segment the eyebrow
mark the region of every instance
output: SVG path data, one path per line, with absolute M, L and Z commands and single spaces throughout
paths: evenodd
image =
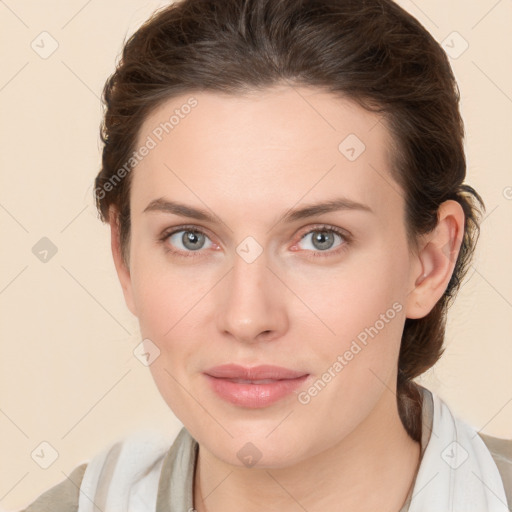
M 318 203 L 308 205 L 298 208 L 289 210 L 279 217 L 275 224 L 282 222 L 292 222 L 304 219 L 318 215 L 343 210 L 353 210 L 374 213 L 370 207 L 364 204 L 342 197 Z M 161 197 L 150 202 L 143 212 L 162 212 L 209 222 L 214 223 L 218 221 L 218 217 L 214 216 L 206 210 L 186 205 L 175 201 L 171 201 Z

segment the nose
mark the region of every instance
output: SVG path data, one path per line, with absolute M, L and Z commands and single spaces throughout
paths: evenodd
M 288 327 L 288 316 L 286 310 L 285 299 L 286 289 L 268 266 L 264 251 L 253 263 L 248 263 L 236 254 L 233 268 L 222 282 L 217 312 L 217 326 L 221 333 L 228 334 L 243 343 L 254 343 L 260 341 L 270 341 L 281 337 L 286 331 Z

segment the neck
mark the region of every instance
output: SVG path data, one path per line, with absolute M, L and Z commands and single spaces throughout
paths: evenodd
M 349 510 L 356 512 L 365 510 L 378 510 L 382 512 L 398 512 L 404 503 L 417 471 L 420 459 L 420 445 L 409 437 L 399 418 L 395 395 L 386 390 L 371 414 L 349 435 L 327 450 L 290 467 L 263 469 L 238 467 L 225 463 L 200 446 L 195 474 L 194 491 L 194 505 L 196 512 L 232 512 L 242 510 L 249 512 L 264 510 L 286 512 L 300 509 L 329 511 Z

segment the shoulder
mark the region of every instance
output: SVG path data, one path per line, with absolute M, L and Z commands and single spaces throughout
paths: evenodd
M 120 499 L 130 492 L 148 492 L 156 495 L 159 473 L 162 461 L 172 443 L 172 439 L 158 431 L 151 429 L 145 429 L 134 432 L 108 445 L 86 462 L 74 468 L 71 474 L 63 481 L 46 491 L 21 512 L 77 512 L 81 506 L 81 493 L 93 498 L 94 503 L 98 499 L 101 503 L 115 495 L 114 499 Z
M 75 468 L 66 479 L 48 490 L 41 495 L 33 502 L 21 512 L 46 512 L 50 510 L 53 512 L 76 512 L 78 509 L 78 502 L 81 483 L 88 464 L 84 463 Z
M 484 434 L 479 432 L 479 436 L 482 438 L 489 450 L 497 455 L 501 459 L 509 464 L 512 464 L 512 439 L 500 438 Z
M 501 476 L 509 505 L 512 506 L 512 439 L 499 438 L 487 435 L 479 432 L 478 434 L 484 442 L 493 457 Z

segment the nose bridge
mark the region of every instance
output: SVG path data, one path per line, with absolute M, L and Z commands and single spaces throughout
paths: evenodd
M 277 280 L 269 269 L 266 254 L 262 253 L 253 261 L 244 259 L 243 255 L 236 254 L 233 263 L 233 268 L 225 282 L 223 301 L 219 304 L 218 317 L 220 330 L 229 333 L 239 340 L 247 342 L 255 341 L 262 332 L 266 337 L 275 337 L 286 325 L 286 317 L 284 304 L 280 300 L 281 291 L 277 285 Z
M 264 291 L 264 286 L 265 277 L 264 273 L 268 272 L 265 262 L 262 258 L 251 263 L 247 263 L 241 258 L 237 256 L 234 262 L 230 286 L 230 294 L 233 301 L 241 306 L 249 299 L 253 299 L 262 300 L 256 296 Z

